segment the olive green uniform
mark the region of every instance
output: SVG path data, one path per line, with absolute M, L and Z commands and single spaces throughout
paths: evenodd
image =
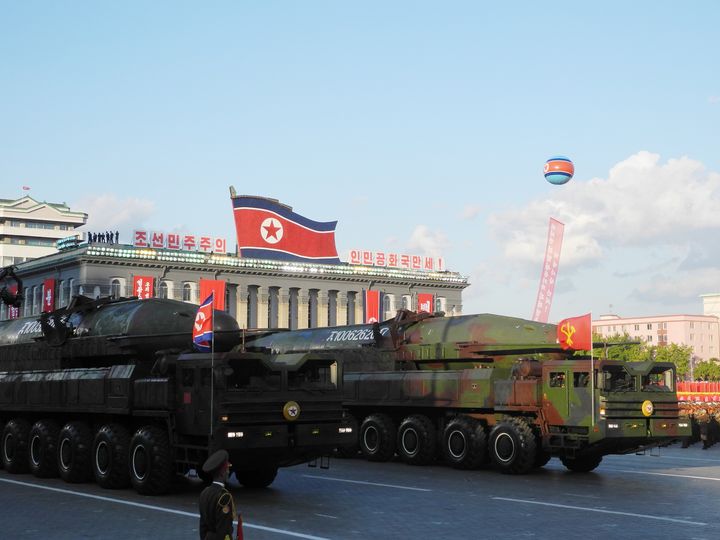
M 200 519 L 200 526 L 199 530 L 201 540 L 232 540 L 233 530 L 233 521 L 237 519 L 237 514 L 232 496 L 224 486 L 218 482 L 214 482 L 202 491 L 199 501 Z

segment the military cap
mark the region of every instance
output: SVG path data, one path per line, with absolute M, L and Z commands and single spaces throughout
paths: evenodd
M 202 467 L 202 470 L 207 473 L 213 472 L 226 463 L 229 459 L 229 455 L 227 451 L 223 449 L 221 449 L 212 454 L 205 462 Z

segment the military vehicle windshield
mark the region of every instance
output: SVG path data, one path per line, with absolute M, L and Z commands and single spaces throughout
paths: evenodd
M 288 372 L 288 388 L 292 390 L 302 389 L 309 390 L 337 390 L 337 362 L 326 359 L 321 360 L 310 360 L 304 363 L 299 370 Z
M 673 392 L 675 380 L 673 368 L 662 367 L 658 366 L 653 368 L 649 374 L 642 376 L 642 391 L 668 392 Z
M 636 378 L 625 370 L 623 366 L 607 366 L 603 369 L 604 383 L 604 388 L 609 391 L 615 391 L 619 392 L 624 391 L 636 391 Z
M 277 371 L 273 371 L 269 369 L 258 359 L 243 359 L 241 360 L 230 360 L 228 363 L 230 369 L 226 371 L 226 382 L 228 390 L 249 391 L 259 392 L 266 391 L 277 391 L 281 390 L 281 373 Z

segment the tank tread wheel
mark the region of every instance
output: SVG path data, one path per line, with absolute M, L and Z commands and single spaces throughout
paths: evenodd
M 398 429 L 396 446 L 398 454 L 403 461 L 409 464 L 416 465 L 425 465 L 432 462 L 436 456 L 436 442 L 437 436 L 435 427 L 433 423 L 427 416 L 421 415 L 412 415 L 405 418 Z
M 132 437 L 128 456 L 130 480 L 135 490 L 141 494 L 155 495 L 167 492 L 171 486 L 174 474 L 172 455 L 167 432 L 156 426 L 143 426 L 136 431 Z
M 41 478 L 58 476 L 57 446 L 60 429 L 59 425 L 53 420 L 46 419 L 35 422 L 31 428 L 29 438 L 28 464 L 31 474 Z
M 92 432 L 85 422 L 75 421 L 66 424 L 60 431 L 57 444 L 57 462 L 59 474 L 64 481 L 71 483 L 79 483 L 88 481 L 91 477 Z
M 524 474 L 530 471 L 534 466 L 536 455 L 536 440 L 531 428 L 524 419 L 516 417 L 506 417 L 497 424 L 490 433 L 489 452 L 493 461 L 499 468 L 501 472 L 508 474 Z
M 359 440 L 360 449 L 364 456 L 370 461 L 374 461 L 381 462 L 390 460 L 395 455 L 395 446 L 397 431 L 395 424 L 388 415 L 379 413 L 369 415 L 363 422 L 360 429 Z
M 457 416 L 448 422 L 443 432 L 443 454 L 446 461 L 454 468 L 467 470 L 478 468 L 488 462 L 487 447 L 487 437 L 485 428 L 481 422 L 471 417 L 463 416 Z
M 128 458 L 130 442 L 130 435 L 127 429 L 121 424 L 112 423 L 101 426 L 94 437 L 92 456 L 92 469 L 96 482 L 102 487 L 108 489 L 120 489 L 130 486 L 130 480 L 128 462 Z
M 28 421 L 22 418 L 16 418 L 8 421 L 3 430 L 0 445 L 0 455 L 4 468 L 10 473 L 16 474 L 27 472 L 28 468 L 29 435 L 30 431 L 30 425 Z

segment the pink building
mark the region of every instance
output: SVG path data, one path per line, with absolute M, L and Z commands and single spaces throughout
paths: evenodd
M 593 332 L 605 337 L 614 335 L 627 333 L 631 338 L 644 341 L 651 346 L 663 346 L 671 344 L 688 345 L 692 347 L 694 355 L 698 361 L 708 360 L 712 358 L 720 358 L 720 317 L 713 315 L 675 315 L 623 318 L 616 315 L 603 315 L 598 319 L 592 321 Z

